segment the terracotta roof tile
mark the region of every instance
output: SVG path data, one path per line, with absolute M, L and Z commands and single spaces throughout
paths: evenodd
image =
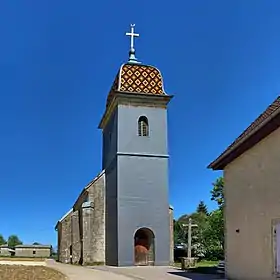
M 210 168 L 214 168 L 215 165 L 219 164 L 219 163 L 224 157 L 230 153 L 233 153 L 241 144 L 247 137 L 251 136 L 257 132 L 264 123 L 270 119 L 273 115 L 275 112 L 280 110 L 280 96 L 278 96 L 274 102 L 253 122 L 251 124 L 240 136 L 236 138 L 236 139 L 219 157 L 208 166 Z
M 163 80 L 162 76 L 160 72 L 156 67 L 140 64 L 135 64 L 127 63 L 122 65 L 114 81 L 110 91 L 107 99 L 107 103 L 106 107 L 108 107 L 116 91 L 123 92 L 138 93 L 149 94 L 162 95 L 166 95 L 163 86 Z

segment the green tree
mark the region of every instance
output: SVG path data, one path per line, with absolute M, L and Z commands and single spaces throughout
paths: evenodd
M 196 213 L 197 211 L 197 213 L 201 213 L 207 215 L 208 215 L 208 210 L 206 204 L 202 201 L 200 201 L 197 207 Z
M 179 220 L 181 222 L 185 229 L 186 235 L 186 243 L 187 245 L 188 235 L 188 230 L 189 218 L 193 219 L 192 220 L 192 225 L 196 225 L 194 226 L 193 226 L 191 231 L 192 241 L 192 256 L 203 258 L 205 254 L 205 245 L 203 241 L 203 233 L 205 229 L 207 226 L 207 222 L 208 216 L 204 213 L 199 212 L 195 212 L 191 214 L 187 214 L 180 217 Z
M 36 242 L 34 242 L 33 245 L 42 245 L 40 243 Z
M 17 235 L 11 235 L 10 237 L 9 235 L 8 241 L 8 245 L 10 248 L 14 248 L 15 246 L 23 244 L 22 243 L 20 239 L 19 239 Z
M 220 209 L 223 209 L 224 205 L 224 179 L 223 177 L 219 177 L 213 184 L 213 189 L 211 191 L 211 200 L 212 200 L 216 201 Z
M 223 258 L 224 248 L 224 203 L 225 205 L 224 196 L 224 178 L 219 176 L 213 184 L 213 188 L 211 191 L 211 200 L 216 201 L 219 208 L 211 213 L 209 216 L 207 229 L 204 233 L 205 244 L 207 247 L 207 259 L 219 259 Z
M 196 212 L 190 215 L 192 219 L 192 224 L 196 225 L 192 228 L 192 252 L 193 256 L 201 258 L 204 258 L 206 253 L 206 247 L 204 241 L 204 232 L 208 225 L 208 215 L 204 212 L 206 211 Z
M 206 250 L 206 255 L 204 256 L 208 259 L 215 260 L 219 260 L 223 258 L 224 250 L 224 223 L 223 212 L 220 208 L 216 210 L 212 211 L 208 217 L 207 226 L 204 230 L 203 235 L 203 242 L 205 246 Z
M 0 234 L 0 245 L 3 245 L 7 243 L 3 236 L 3 235 Z
M 179 221 L 174 220 L 173 223 L 174 242 L 174 244 L 177 244 L 186 243 L 186 233 L 182 223 L 178 220 Z
M 207 208 L 203 201 L 200 202 L 197 208 L 195 213 L 183 215 L 177 220 L 183 225 L 185 225 L 186 239 L 187 241 L 188 233 L 187 228 L 189 218 L 192 218 L 192 224 L 195 224 L 196 226 L 192 228 L 192 252 L 193 256 L 201 258 L 205 258 L 211 260 L 219 260 L 223 258 L 224 252 L 224 181 L 223 177 L 219 177 L 213 184 L 213 188 L 211 191 L 211 200 L 216 201 L 219 208 L 209 213 Z

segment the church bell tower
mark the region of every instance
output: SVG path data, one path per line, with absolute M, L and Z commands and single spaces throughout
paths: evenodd
M 106 264 L 117 266 L 146 265 L 170 265 L 170 228 L 168 190 L 168 160 L 167 129 L 167 106 L 172 97 L 166 94 L 163 87 L 163 80 L 160 72 L 157 68 L 140 63 L 135 57 L 134 38 L 140 36 L 134 32 L 134 25 L 131 25 L 131 32 L 125 34 L 131 37 L 131 43 L 128 62 L 121 66 L 110 91 L 107 100 L 106 109 L 99 126 L 103 133 L 103 166 L 106 178 L 105 196 L 106 244 Z

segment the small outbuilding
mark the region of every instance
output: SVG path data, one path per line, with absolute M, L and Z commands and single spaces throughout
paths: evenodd
M 0 257 L 10 257 L 14 255 L 15 254 L 15 250 L 14 250 L 10 248 L 9 248 L 8 244 L 3 244 L 5 245 L 0 245 Z
M 15 256 L 20 257 L 33 257 L 48 258 L 51 256 L 51 252 L 52 246 L 50 245 L 19 245 L 15 246 Z

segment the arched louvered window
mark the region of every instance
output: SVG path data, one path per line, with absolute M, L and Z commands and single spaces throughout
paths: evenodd
M 149 136 L 149 126 L 147 117 L 143 116 L 140 116 L 138 120 L 138 136 Z

